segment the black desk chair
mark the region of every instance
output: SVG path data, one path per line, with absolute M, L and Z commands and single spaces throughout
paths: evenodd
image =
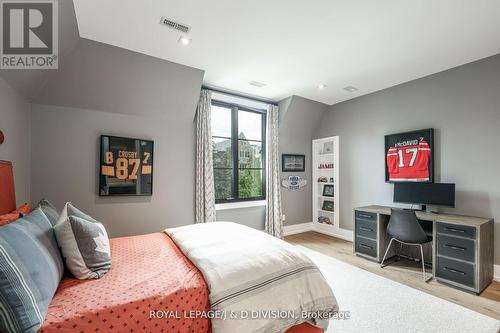
M 432 241 L 432 236 L 427 235 L 418 221 L 415 211 L 411 210 L 391 209 L 391 216 L 387 228 L 387 232 L 392 238 L 381 263 L 381 268 L 384 268 L 384 262 L 394 240 L 402 244 L 414 246 L 420 246 L 421 258 L 423 273 L 423 277 L 424 281 L 427 281 L 425 275 L 425 266 L 423 250 L 423 245 Z

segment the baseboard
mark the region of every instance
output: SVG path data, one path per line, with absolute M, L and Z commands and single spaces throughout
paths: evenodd
M 321 233 L 341 239 L 348 241 L 353 242 L 353 234 L 352 230 L 340 229 L 334 229 L 329 225 L 322 224 L 318 223 L 314 223 L 312 227 L 313 227 L 313 231 L 315 231 Z
M 332 226 L 317 223 L 309 222 L 305 223 L 297 224 L 292 225 L 284 226 L 284 236 L 288 236 L 290 235 L 302 233 L 310 231 L 314 231 L 348 241 L 353 242 L 353 232 L 350 230 L 342 229 L 336 230 L 332 230 Z
M 311 222 L 308 222 L 304 223 L 289 225 L 285 225 L 283 229 L 283 233 L 285 237 L 290 235 L 297 234 L 309 231 L 312 231 L 313 223 Z
M 500 265 L 494 265 L 494 279 L 495 281 L 499 281 L 500 283 Z

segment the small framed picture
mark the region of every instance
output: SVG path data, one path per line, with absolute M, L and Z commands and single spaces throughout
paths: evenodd
M 333 143 L 332 141 L 328 141 L 323 144 L 323 149 L 322 154 L 329 154 L 333 153 Z
M 323 196 L 330 197 L 334 197 L 334 185 L 324 185 L 323 190 Z
M 329 211 L 334 211 L 334 202 L 329 200 L 325 200 L 323 201 L 322 210 Z
M 305 155 L 289 154 L 282 154 L 282 172 L 304 172 L 305 170 Z

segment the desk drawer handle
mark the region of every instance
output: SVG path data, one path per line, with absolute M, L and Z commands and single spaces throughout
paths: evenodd
M 373 250 L 373 247 L 363 244 L 359 244 L 360 247 L 366 248 L 372 250 Z
M 466 249 L 467 248 L 451 245 L 445 244 L 444 246 L 451 249 L 456 250 L 465 251 Z
M 373 232 L 373 229 L 364 227 L 359 227 L 360 230 L 364 231 Z
M 467 232 L 465 230 L 448 227 L 445 227 L 445 231 L 446 230 L 454 232 L 458 232 L 463 233 Z
M 359 214 L 359 217 L 363 218 L 367 218 L 371 219 L 373 217 L 371 215 L 361 214 Z
M 444 269 L 453 273 L 461 275 L 466 275 L 466 273 L 458 270 L 447 267 L 444 267 Z

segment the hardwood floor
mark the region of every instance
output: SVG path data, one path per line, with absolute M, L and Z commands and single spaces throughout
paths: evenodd
M 423 282 L 421 267 L 417 262 L 413 263 L 408 260 L 392 263 L 382 269 L 378 263 L 354 255 L 352 249 L 352 243 L 329 236 L 314 232 L 306 232 L 285 237 L 285 240 L 296 245 L 301 245 L 316 251 L 333 257 L 360 268 L 406 285 L 463 306 L 475 311 L 500 320 L 500 282 L 495 281 L 479 296 L 456 289 L 433 280 L 427 283 Z M 431 275 L 431 271 L 429 269 L 426 274 Z

